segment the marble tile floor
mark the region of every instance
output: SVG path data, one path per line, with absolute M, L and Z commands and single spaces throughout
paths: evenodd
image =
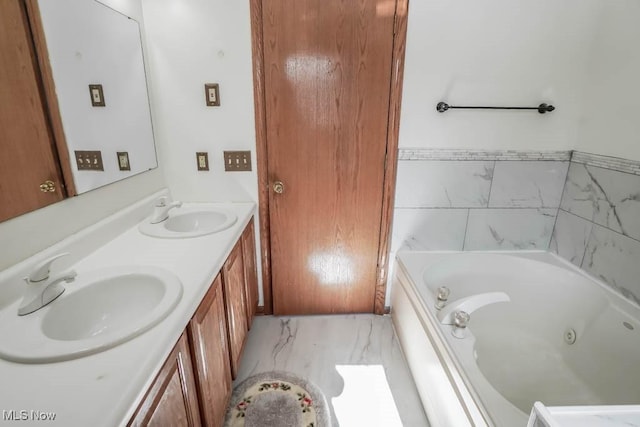
M 278 317 L 272 316 L 256 316 L 248 336 L 235 385 L 255 374 L 274 370 L 287 371 L 303 377 L 317 385 L 324 393 L 330 408 L 334 427 L 383 427 L 424 427 L 429 425 L 389 316 L 361 315 L 350 315 Z

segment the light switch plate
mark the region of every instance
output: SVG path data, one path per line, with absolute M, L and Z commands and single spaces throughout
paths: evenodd
M 251 162 L 251 151 L 224 151 L 225 171 L 252 171 Z
M 205 87 L 205 98 L 207 106 L 220 106 L 219 88 L 219 84 L 215 83 L 208 83 L 204 85 Z
M 208 153 L 206 152 L 198 152 L 196 153 L 197 161 L 197 170 L 200 171 L 209 171 Z
M 101 151 L 97 151 L 75 150 L 74 153 L 76 161 L 77 169 L 80 171 L 88 170 L 95 171 L 104 171 L 103 161 L 102 160 Z

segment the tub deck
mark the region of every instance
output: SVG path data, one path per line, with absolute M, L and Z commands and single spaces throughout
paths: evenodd
M 407 252 L 398 254 L 392 290 L 392 318 L 427 413 L 433 426 L 525 426 L 534 402 L 539 400 L 550 406 L 640 404 L 640 375 L 634 367 L 640 356 L 640 309 L 603 284 L 551 253 L 519 251 L 513 252 Z M 443 312 L 460 308 L 471 311 L 471 321 L 463 339 L 452 337 L 454 326 L 442 324 Z M 440 313 L 435 308 L 435 294 L 440 285 L 452 289 L 447 305 Z M 562 339 L 569 328 L 579 336 L 573 345 Z M 495 296 L 509 294 L 508 303 Z

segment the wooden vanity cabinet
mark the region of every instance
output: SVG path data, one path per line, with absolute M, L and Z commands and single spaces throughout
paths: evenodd
M 161 427 L 190 426 L 197 427 L 201 425 L 201 421 L 196 391 L 195 381 L 186 334 L 183 333 L 146 395 L 130 422 L 128 426 L 146 426 Z
M 231 369 L 229 354 L 222 279 L 219 273 L 189 324 L 187 329 L 192 352 L 193 362 L 196 372 L 195 376 L 200 399 L 200 408 L 203 425 L 217 427 L 222 425 L 232 388 Z
M 249 325 L 256 311 L 258 296 L 253 218 L 236 244 L 207 292 L 178 342 L 130 422 L 129 426 L 206 426 L 217 427 L 222 426 L 232 390 L 232 380 L 237 373 Z
M 242 237 L 236 244 L 223 266 L 222 272 L 227 320 L 230 353 L 230 361 L 232 378 L 236 378 L 244 344 L 248 329 L 246 300 L 245 291 L 246 287 L 245 280 L 245 272 L 243 259 L 242 242 Z
M 245 275 L 245 290 L 247 313 L 247 325 L 250 330 L 252 322 L 257 310 L 258 304 L 258 281 L 256 263 L 256 250 L 255 243 L 254 222 L 253 217 L 243 232 L 241 239 L 242 243 L 243 258 Z

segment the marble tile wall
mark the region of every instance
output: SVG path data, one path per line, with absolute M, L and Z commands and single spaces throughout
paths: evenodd
M 419 149 L 400 149 L 399 156 L 391 251 L 391 259 L 395 259 L 395 253 L 400 250 L 475 250 L 548 249 L 569 165 L 570 151 L 498 151 Z
M 459 151 L 455 153 L 448 152 L 454 160 L 443 159 L 427 150 L 409 150 L 412 156 L 402 153 L 398 166 L 398 171 L 392 241 L 392 252 L 402 249 L 425 250 L 490 250 L 513 249 L 547 249 L 560 202 L 569 163 L 565 152 L 551 152 L 555 155 L 543 159 L 543 154 L 538 154 L 539 160 L 527 160 L 535 155 L 528 152 L 518 161 L 515 152 L 510 152 L 510 160 L 502 160 L 498 152 L 481 153 L 476 156 L 484 160 L 472 160 L 473 153 Z
M 575 152 L 571 161 L 556 223 L 550 244 L 550 249 L 569 261 L 602 280 L 629 298 L 640 304 L 640 162 L 593 155 L 587 153 Z

